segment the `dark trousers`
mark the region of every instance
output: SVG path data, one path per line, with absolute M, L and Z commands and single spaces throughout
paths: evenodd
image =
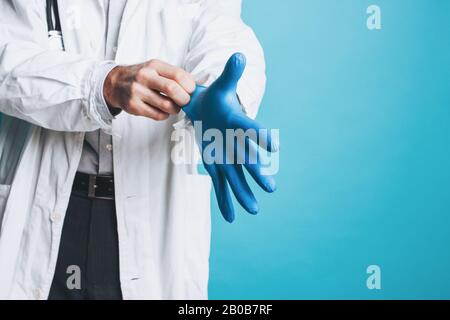
M 91 199 L 73 190 L 64 222 L 56 269 L 49 296 L 49 300 L 89 300 L 93 299 L 106 300 L 115 300 L 122 299 L 119 276 L 119 262 L 117 224 L 114 200 Z

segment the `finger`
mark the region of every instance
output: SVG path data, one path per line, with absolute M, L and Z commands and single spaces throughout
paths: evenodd
M 190 96 L 176 81 L 163 77 L 159 75 L 155 75 L 148 79 L 147 80 L 147 86 L 149 89 L 153 89 L 164 94 L 173 101 L 180 107 L 184 106 L 188 104 L 190 100 Z
M 213 184 L 217 201 L 218 201 L 219 208 L 224 218 L 227 222 L 232 223 L 235 219 L 235 215 L 231 197 L 228 186 L 225 176 L 219 169 L 216 165 L 210 165 L 204 164 L 205 168 L 208 172 L 212 179 Z
M 262 166 L 260 157 L 257 145 L 252 141 L 247 139 L 246 148 L 245 150 L 248 150 L 248 154 L 247 152 L 244 166 L 249 173 L 252 177 L 263 190 L 269 193 L 275 192 L 276 188 L 276 183 L 274 177 L 272 176 L 262 174 L 262 169 L 261 171 Z
M 136 88 L 137 93 L 136 93 L 139 98 L 147 104 L 164 112 L 170 114 L 177 114 L 180 112 L 181 108 L 174 103 L 173 101 L 157 92 L 149 89 L 142 85 L 139 85 L 137 89 Z
M 241 129 L 245 132 L 248 137 L 255 142 L 261 147 L 266 150 L 270 152 L 277 152 L 279 148 L 278 137 L 274 135 L 274 132 L 267 129 L 262 126 L 256 121 L 243 114 L 235 116 L 231 121 L 234 130 Z
M 195 88 L 197 89 L 192 93 L 191 97 L 190 102 L 189 104 L 183 107 L 183 110 L 192 121 L 194 121 L 200 117 L 200 116 L 196 110 L 196 103 L 199 99 L 198 98 L 203 92 L 207 90 L 207 88 L 203 86 L 199 85 Z
M 250 188 L 247 182 L 241 165 L 224 165 L 220 167 L 223 168 L 225 175 L 232 190 L 236 198 L 243 208 L 248 212 L 252 214 L 257 214 L 259 210 L 257 201 Z
M 227 91 L 236 91 L 237 85 L 244 72 L 246 65 L 246 58 L 244 54 L 240 53 L 234 53 L 229 59 L 225 67 L 223 72 L 220 77 L 216 80 L 215 85 L 216 85 Z
M 135 99 L 129 104 L 128 109 L 124 110 L 133 115 L 146 117 L 158 121 L 162 121 L 167 119 L 170 115 L 167 113 L 163 112 L 158 109 L 151 106 L 139 99 Z
M 191 94 L 195 90 L 196 86 L 195 81 L 192 75 L 183 69 L 169 64 L 165 62 L 158 60 L 152 60 L 149 64 L 160 76 L 176 81 L 187 93 Z

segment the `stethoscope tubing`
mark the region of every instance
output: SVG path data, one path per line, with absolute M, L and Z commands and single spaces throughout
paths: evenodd
M 47 21 L 48 31 L 61 31 L 61 26 L 58 8 L 58 4 L 57 0 L 46 0 L 46 17 Z M 55 19 L 55 25 L 53 22 L 53 15 Z

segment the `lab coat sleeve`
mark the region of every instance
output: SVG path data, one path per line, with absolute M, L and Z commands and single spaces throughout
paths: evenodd
M 47 25 L 45 15 L 45 1 L 35 0 L 1 0 L 0 5 L 0 112 L 48 129 L 59 131 L 93 131 L 97 129 L 111 130 L 112 117 L 105 112 L 105 107 L 99 103 L 99 82 L 103 82 L 107 70 L 111 69 L 111 63 L 86 59 L 79 55 L 50 49 L 47 34 Z
M 238 96 L 248 115 L 255 118 L 264 94 L 266 81 L 264 53 L 253 31 L 241 20 L 241 0 L 205 0 L 200 3 L 199 13 L 194 22 L 194 27 L 185 66 L 186 70 L 192 73 L 198 83 L 208 86 L 219 77 L 227 61 L 234 52 L 243 52 L 247 58 L 247 66 L 238 86 Z

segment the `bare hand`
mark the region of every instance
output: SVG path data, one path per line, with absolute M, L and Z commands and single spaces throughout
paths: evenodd
M 133 115 L 147 117 L 159 121 L 167 119 L 172 114 L 176 114 L 180 111 L 182 107 L 188 104 L 190 100 L 190 95 L 195 89 L 196 84 L 192 76 L 187 72 L 179 67 L 173 66 L 159 60 L 151 60 L 145 63 L 129 66 L 119 66 L 113 69 L 108 75 L 105 81 L 103 92 L 106 101 L 110 107 L 123 109 L 124 111 Z

